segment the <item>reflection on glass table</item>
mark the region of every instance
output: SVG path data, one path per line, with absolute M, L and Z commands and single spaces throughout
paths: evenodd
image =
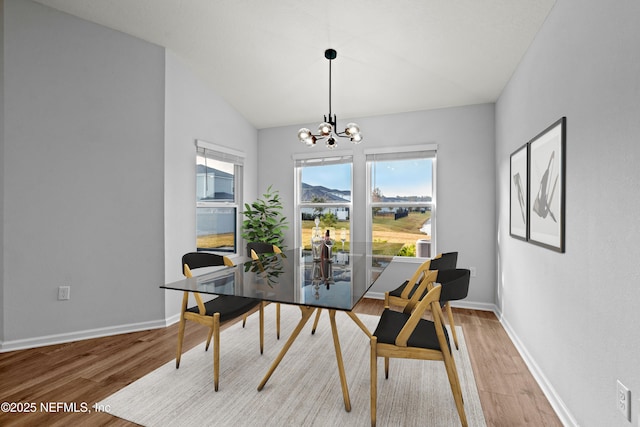
M 378 275 L 384 270 L 384 266 L 374 265 L 368 251 L 370 245 L 350 243 L 349 251 L 341 254 L 340 262 L 336 262 L 337 256 L 328 257 L 328 250 L 319 260 L 315 258 L 310 250 L 297 249 L 285 251 L 281 254 L 263 254 L 256 260 L 248 260 L 234 267 L 227 267 L 204 275 L 182 280 L 161 286 L 161 288 L 221 295 L 234 295 L 261 299 L 265 301 L 297 305 L 301 311 L 301 319 L 258 387 L 258 391 L 262 389 L 313 313 L 317 310 L 316 323 L 321 309 L 328 309 L 345 408 L 349 412 L 351 407 L 335 318 L 336 311 L 344 311 L 370 338 L 371 334 L 352 310 L 373 284 Z
M 356 244 L 352 243 L 348 252 L 334 254 L 331 259 L 322 258 L 315 262 L 311 251 L 299 249 L 287 250 L 280 254 L 263 254 L 256 260 L 247 259 L 234 267 L 227 267 L 188 279 L 184 279 L 161 286 L 162 288 L 218 295 L 232 295 L 263 299 L 265 301 L 350 311 L 366 293 L 384 267 L 373 264 L 371 257 L 367 255 L 366 244 Z M 327 280 L 330 284 L 328 291 L 337 290 L 332 294 L 323 291 L 318 299 L 312 290 L 317 284 L 318 274 L 323 276 L 322 281 L 326 291 Z M 317 272 L 314 277 L 314 267 Z

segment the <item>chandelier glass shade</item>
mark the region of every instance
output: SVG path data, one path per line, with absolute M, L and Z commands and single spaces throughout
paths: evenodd
M 336 115 L 331 113 L 331 61 L 337 57 L 337 52 L 333 49 L 327 49 L 325 52 L 325 58 L 329 60 L 329 114 L 324 116 L 324 121 L 318 127 L 317 135 L 307 128 L 301 128 L 298 132 L 298 137 L 300 141 L 310 147 L 315 146 L 317 141 L 326 140 L 326 144 L 327 148 L 332 149 L 337 146 L 337 137 L 344 138 L 348 138 L 352 143 L 357 144 L 363 140 L 359 126 L 355 123 L 348 123 L 344 131 L 337 131 L 337 120 Z

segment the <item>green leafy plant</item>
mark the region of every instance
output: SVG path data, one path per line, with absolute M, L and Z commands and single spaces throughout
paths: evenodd
M 397 255 L 400 256 L 416 257 L 416 248 L 415 244 L 412 244 L 408 245 L 404 245 L 398 253 Z
M 327 212 L 321 216 L 321 221 L 323 225 L 323 227 L 333 227 L 337 224 L 338 220 L 337 216 L 332 212 Z
M 249 242 L 260 242 L 269 243 L 277 246 L 281 249 L 284 249 L 284 230 L 288 229 L 288 223 L 282 213 L 283 208 L 278 190 L 273 190 L 270 185 L 263 196 L 250 204 L 244 203 L 245 209 L 243 213 L 245 219 L 243 222 L 241 236 Z
M 278 283 L 279 276 L 285 272 L 284 259 L 286 258 L 284 254 L 258 254 L 259 259 L 253 259 L 244 263 L 244 271 L 246 272 L 250 271 L 257 274 L 261 278 L 266 279 L 268 286 L 272 287 Z

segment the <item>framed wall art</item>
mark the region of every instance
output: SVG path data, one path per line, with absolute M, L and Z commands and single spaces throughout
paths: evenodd
M 528 143 L 529 181 L 528 210 L 528 240 L 532 243 L 560 252 L 565 252 L 565 172 L 566 118 L 562 117 L 538 135 Z
M 528 144 L 525 144 L 510 155 L 510 236 L 523 240 L 527 240 L 528 222 L 528 148 Z

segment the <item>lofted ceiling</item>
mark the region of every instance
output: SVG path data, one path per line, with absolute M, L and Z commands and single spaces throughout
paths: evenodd
M 332 111 L 341 119 L 491 102 L 495 102 L 553 6 L 555 0 L 174 0 L 36 0 L 37 2 L 167 48 L 177 54 L 209 85 L 258 129 L 319 121 L 329 110 L 329 61 L 323 57 L 326 48 L 337 49 L 337 57 L 332 63 Z

